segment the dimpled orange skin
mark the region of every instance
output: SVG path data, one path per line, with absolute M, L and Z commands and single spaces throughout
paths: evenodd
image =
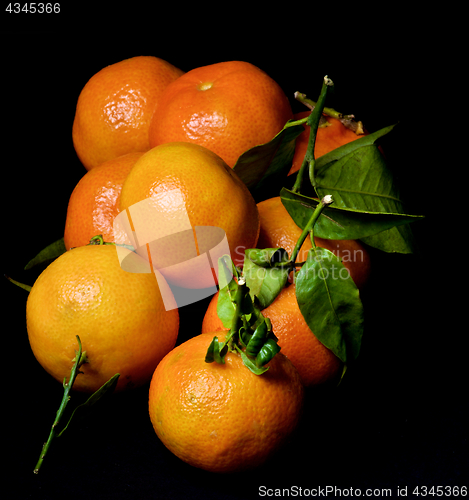
M 234 166 L 239 156 L 247 150 L 255 146 L 270 141 L 293 116 L 289 101 L 280 86 L 269 76 L 259 68 L 249 63 L 241 61 L 228 61 L 193 69 L 168 86 L 161 97 L 150 126 L 149 139 L 151 146 L 174 141 L 187 141 L 196 143 L 204 146 L 221 156 L 230 167 Z
M 316 387 L 338 381 L 343 366 L 338 357 L 318 340 L 306 323 L 299 309 L 295 292 L 295 285 L 292 284 L 283 289 L 271 305 L 262 310 L 262 314 L 271 320 L 273 333 L 277 336 L 279 345 L 283 354 L 288 357 L 298 371 L 305 387 Z M 202 325 L 202 332 L 217 332 L 226 330 L 217 314 L 218 291 L 209 303 Z
M 74 390 L 90 393 L 95 391 L 114 375 L 120 373 L 116 390 L 121 391 L 140 386 L 150 380 L 158 363 L 175 345 L 179 327 L 179 315 L 177 309 L 166 311 L 162 299 L 161 293 L 168 297 L 171 292 L 160 275 L 158 281 L 153 273 L 127 272 L 120 268 L 115 246 L 101 245 L 79 247 L 64 253 L 45 269 L 35 282 L 28 297 L 26 312 L 28 336 L 33 353 L 45 370 L 60 382 L 69 377 L 78 346 L 76 335 L 80 337 L 83 349 L 90 360 L 79 369 L 84 373 L 78 375 L 73 386 Z
M 260 220 L 260 229 L 257 248 L 284 248 L 290 256 L 302 232 L 302 231 L 295 223 L 282 203 L 280 197 L 273 197 L 257 204 Z M 358 240 L 332 240 L 315 237 L 315 244 L 332 252 L 341 259 L 344 266 L 348 270 L 358 289 L 363 290 L 370 277 L 371 269 L 370 255 L 366 248 Z M 296 262 L 305 262 L 308 252 L 312 247 L 309 236 L 304 242 L 297 257 Z
M 364 136 L 363 134 L 359 135 L 344 125 L 338 119 L 329 116 L 323 115 L 324 119 L 328 122 L 328 126 L 319 127 L 317 132 L 314 151 L 314 155 L 316 159 L 333 150 L 343 145 L 358 139 Z M 296 143 L 294 156 L 292 162 L 292 167 L 288 173 L 291 174 L 299 170 L 304 159 L 306 152 L 310 134 L 310 128 L 305 125 L 305 131 L 298 136 Z M 309 116 L 311 111 L 296 113 L 293 118 L 296 120 Z
M 143 152 L 135 152 L 112 159 L 87 172 L 76 185 L 69 199 L 64 234 L 64 242 L 67 249 L 88 244 L 91 238 L 101 234 L 105 242 L 112 242 L 123 243 L 125 238 L 120 234 L 114 234 L 113 221 L 119 212 L 119 199 L 124 181 L 137 159 L 142 156 Z
M 136 163 L 124 182 L 120 199 L 120 209 L 124 210 L 143 200 L 150 199 L 157 211 L 170 218 L 177 217 L 182 207 L 187 213 L 192 227 L 201 226 L 212 226 L 220 228 L 225 231 L 232 259 L 238 265 L 243 264 L 245 248 L 255 248 L 259 231 L 259 218 L 256 204 L 246 186 L 235 173 L 219 156 L 202 146 L 192 143 L 180 142 L 162 144 L 145 153 Z M 153 265 L 162 272 L 169 281 L 190 288 L 204 288 L 215 284 L 212 273 L 206 280 L 191 261 L 190 249 L 194 241 L 193 233 L 189 232 L 186 239 L 180 233 L 163 248 L 154 256 Z M 180 206 L 167 192 L 178 189 L 184 199 L 184 207 Z M 176 270 L 168 267 L 168 261 L 179 263 Z M 169 228 L 175 232 L 179 231 L 176 223 Z M 148 226 L 152 220 L 146 220 Z
M 79 96 L 72 131 L 72 138 L 77 155 L 87 170 L 94 168 L 103 162 L 128 153 L 139 151 L 143 152 L 149 149 L 148 135 L 151 119 L 160 97 L 165 87 L 183 74 L 182 70 L 159 58 L 151 56 L 137 56 L 114 63 L 102 69 L 90 78 L 83 88 Z
M 225 473 L 254 468 L 271 456 L 289 437 L 297 425 L 301 415 L 304 392 L 298 373 L 289 360 L 280 353 L 271 360 L 269 370 L 261 375 L 254 375 L 243 363 L 239 355 L 229 352 L 223 364 L 205 362 L 205 353 L 215 334 L 208 333 L 194 337 L 177 347 L 166 356 L 155 371 L 151 382 L 149 394 L 149 411 L 152 424 L 158 437 L 171 452 L 190 465 L 213 472 Z M 224 340 L 224 332 L 218 332 L 219 340 Z

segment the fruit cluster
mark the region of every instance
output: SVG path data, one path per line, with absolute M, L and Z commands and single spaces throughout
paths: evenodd
M 369 134 L 360 123 L 325 106 L 328 90 L 334 83 L 326 76 L 317 102 L 300 93 L 294 96 L 309 109 L 295 116 L 283 89 L 261 69 L 247 62 L 230 61 L 192 69 L 186 73 L 164 60 L 150 56 L 129 58 L 107 67 L 92 76 L 79 95 L 72 133 L 75 150 L 86 171 L 70 196 L 63 239 L 44 250 L 34 262 L 54 258 L 30 288 L 26 312 L 28 335 L 34 355 L 47 372 L 69 389 L 97 394 L 110 388 L 118 392 L 149 384 L 149 414 L 157 436 L 170 451 L 193 466 L 216 472 L 231 472 L 260 465 L 286 441 L 298 423 L 305 394 L 319 386 L 335 386 L 359 355 L 364 319 L 360 292 L 367 286 L 371 267 L 370 248 L 388 252 L 412 253 L 412 236 L 408 225 L 419 217 L 404 213 L 395 182 L 377 142 L 392 126 Z M 180 290 L 190 291 L 196 299 L 213 295 L 201 325 L 193 325 L 193 338 L 178 345 Z

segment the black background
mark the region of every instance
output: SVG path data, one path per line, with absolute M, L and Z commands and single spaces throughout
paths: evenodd
M 292 97 L 297 89 L 316 99 L 325 73 L 335 82 L 335 91 L 327 104 L 346 113 L 354 113 L 370 132 L 399 121 L 399 126 L 381 143 L 399 180 L 411 213 L 427 214 L 426 220 L 414 226 L 422 254 L 412 256 L 373 254 L 375 274 L 364 297 L 366 328 L 360 361 L 339 388 L 327 394 L 309 392 L 301 426 L 286 448 L 261 469 L 237 476 L 219 476 L 189 467 L 166 450 L 154 434 L 147 412 L 147 386 L 132 393 L 110 397 L 90 418 L 74 421 L 63 437 L 54 442 L 38 476 L 32 472 L 62 396 L 62 387 L 44 372 L 30 351 L 25 324 L 26 292 L 2 280 L 3 334 L 2 350 L 4 426 L 4 484 L 15 492 L 14 498 L 54 499 L 63 498 L 115 499 L 192 498 L 216 499 L 258 498 L 259 488 L 315 488 L 329 485 L 345 488 L 390 488 L 395 499 L 398 488 L 407 487 L 410 499 L 415 486 L 467 486 L 467 391 L 459 341 L 462 331 L 452 329 L 447 318 L 455 314 L 442 305 L 446 275 L 455 270 L 446 263 L 434 234 L 438 227 L 434 206 L 439 186 L 431 180 L 424 152 L 431 142 L 415 119 L 416 100 L 425 88 L 425 81 L 413 82 L 422 73 L 425 57 L 417 63 L 397 43 L 399 26 L 393 34 L 327 29 L 299 32 L 296 24 L 265 28 L 260 36 L 253 22 L 235 30 L 221 23 L 216 33 L 194 22 L 163 35 L 160 21 L 152 31 L 102 25 L 99 38 L 93 31 L 37 30 L 30 20 L 21 28 L 2 31 L 3 62 L 2 99 L 3 273 L 32 285 L 38 271 L 23 272 L 24 265 L 43 247 L 62 237 L 68 199 L 76 183 L 86 172 L 74 153 L 71 132 L 77 98 L 86 81 L 101 68 L 125 58 L 140 55 L 156 55 L 187 71 L 198 66 L 234 59 L 246 60 L 260 66 L 282 85 L 296 112 L 304 109 Z M 182 308 L 180 341 L 197 334 L 207 301 Z M 71 405 L 80 401 L 80 396 L 73 396 Z

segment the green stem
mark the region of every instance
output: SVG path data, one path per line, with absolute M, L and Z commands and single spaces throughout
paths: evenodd
M 312 112 L 307 118 L 306 123 L 310 128 L 310 134 L 307 148 L 305 156 L 292 189 L 293 192 L 300 192 L 301 187 L 305 173 L 305 171 L 308 167 L 310 180 L 314 188 L 316 187 L 315 174 L 315 165 L 314 150 L 319 123 L 324 107 L 328 90 L 334 83 L 325 75 L 319 99 Z
M 74 364 L 71 371 L 69 382 L 67 382 L 65 377 L 63 382 L 64 394 L 51 429 L 47 442 L 43 445 L 39 459 L 34 469 L 34 473 L 37 474 L 40 468 L 54 438 L 59 435 L 56 430 L 64 413 L 66 406 L 70 399 L 70 391 L 76 378 L 79 373 L 79 369 L 84 362 L 86 362 L 86 351 L 82 353 L 82 347 L 79 335 L 76 336 L 79 346 L 78 351 L 76 355 Z
M 304 228 L 302 233 L 295 246 L 292 253 L 290 260 L 291 263 L 294 264 L 300 249 L 309 233 L 312 232 L 315 224 L 325 207 L 329 206 L 333 201 L 331 195 L 326 195 L 319 203 L 313 213 L 310 219 Z M 314 238 L 312 237 L 312 243 L 315 247 Z
M 292 120 L 288 122 L 284 125 L 284 129 L 299 125 L 304 125 L 306 122 L 309 116 L 308 114 L 308 116 L 297 120 Z
M 242 319 L 243 312 L 242 311 L 243 299 L 245 295 L 247 290 L 247 286 L 244 278 L 240 277 L 238 280 L 238 285 L 233 300 L 235 307 L 234 315 L 232 321 L 231 327 L 229 332 L 225 339 L 224 345 L 228 344 L 231 349 L 231 342 L 232 338 L 236 335 L 239 330 Z

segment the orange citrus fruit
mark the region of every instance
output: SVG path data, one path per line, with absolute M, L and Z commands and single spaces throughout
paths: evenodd
M 237 265 L 243 262 L 245 249 L 255 247 L 259 230 L 259 218 L 256 204 L 248 189 L 231 168 L 217 155 L 203 146 L 186 142 L 165 143 L 148 151 L 137 161 L 125 180 L 120 197 L 120 208 L 131 213 L 138 207 L 142 211 L 142 200 L 148 200 L 148 214 L 139 229 L 134 229 L 140 242 L 151 243 L 150 251 L 142 245 L 138 251 L 144 256 L 151 252 L 152 263 L 171 283 L 188 288 L 205 288 L 214 285 L 214 277 L 212 269 L 216 272 L 218 268 L 217 257 L 210 253 L 212 261 L 207 269 L 207 252 L 217 247 L 221 237 L 213 228 L 220 228 L 222 236 L 226 235 L 227 251 Z M 207 233 L 200 233 L 203 228 L 208 228 Z
M 124 181 L 137 159 L 142 156 L 144 152 L 134 152 L 107 161 L 87 172 L 76 185 L 69 199 L 64 234 L 64 242 L 67 249 L 88 244 L 91 238 L 102 234 L 104 241 L 120 243 L 123 238 L 118 234 L 114 235 L 113 221 L 119 212 L 119 198 Z
M 79 159 L 88 171 L 103 162 L 130 152 L 147 151 L 150 147 L 148 141 L 148 133 L 151 119 L 160 97 L 167 85 L 177 79 L 184 72 L 160 58 L 150 56 L 139 56 L 123 60 L 105 67 L 92 76 L 82 89 L 78 99 L 72 132 L 74 146 Z
M 116 391 L 140 386 L 150 380 L 158 363 L 175 345 L 179 327 L 178 309 L 165 309 L 162 294 L 167 302 L 173 294 L 161 275 L 141 272 L 146 263 L 134 253 L 124 249 L 133 261 L 135 273 L 124 271 L 120 266 L 115 245 L 94 245 L 75 248 L 61 255 L 44 270 L 33 285 L 28 298 L 26 312 L 28 336 L 33 353 L 45 370 L 60 382 L 69 377 L 78 346 L 76 338 L 78 334 L 89 361 L 82 366 L 73 388 L 83 392 L 94 392 L 115 374 L 120 373 Z
M 149 395 L 149 411 L 152 424 L 158 437 L 171 452 L 190 465 L 210 471 L 222 473 L 250 469 L 263 463 L 285 442 L 294 430 L 300 418 L 304 392 L 298 373 L 289 360 L 280 352 L 268 364 L 269 370 L 261 375 L 255 375 L 244 365 L 239 353 L 227 352 L 224 364 L 205 363 L 205 355 L 215 333 L 207 333 L 192 338 L 171 351 L 158 366 L 151 381 Z M 218 333 L 219 341 L 224 339 L 223 331 Z
M 287 356 L 298 371 L 305 387 L 319 386 L 339 380 L 343 365 L 338 357 L 318 340 L 305 321 L 298 305 L 295 292 L 295 285 L 291 284 L 282 290 L 273 302 L 266 308 L 262 310 L 262 314 L 271 320 L 273 331 L 277 338 L 282 353 Z M 210 302 L 203 320 L 202 333 L 209 332 L 216 332 L 226 330 L 217 314 L 218 291 Z
M 291 107 L 288 99 L 279 85 L 261 69 L 247 62 L 239 61 L 228 61 L 192 69 L 167 87 L 161 97 L 151 123 L 149 139 L 152 146 L 175 141 L 184 141 L 193 142 L 206 147 L 222 157 L 229 166 L 233 167 L 241 154 L 254 146 L 268 142 L 281 130 L 287 121 L 293 117 Z
M 341 123 L 339 119 L 325 115 L 322 115 L 327 122 L 326 126 L 318 127 L 317 132 L 314 150 L 314 156 L 316 159 L 333 150 L 339 147 L 362 137 L 363 135 L 359 135 Z M 310 134 L 310 127 L 304 125 L 305 129 L 299 136 L 296 141 L 295 151 L 292 163 L 292 167 L 288 173 L 291 174 L 299 170 L 304 159 L 306 152 Z M 307 117 L 312 111 L 305 111 L 294 115 L 295 120 Z
M 290 256 L 302 232 L 302 231 L 295 223 L 282 203 L 280 197 L 273 197 L 257 204 L 260 220 L 260 231 L 257 246 L 259 248 L 284 248 Z M 370 256 L 365 246 L 356 240 L 333 240 L 315 237 L 315 244 L 332 252 L 340 259 L 359 289 L 363 289 L 369 279 L 371 269 Z M 297 257 L 296 262 L 302 262 L 306 260 L 308 251 L 312 248 L 309 236 L 304 242 Z

